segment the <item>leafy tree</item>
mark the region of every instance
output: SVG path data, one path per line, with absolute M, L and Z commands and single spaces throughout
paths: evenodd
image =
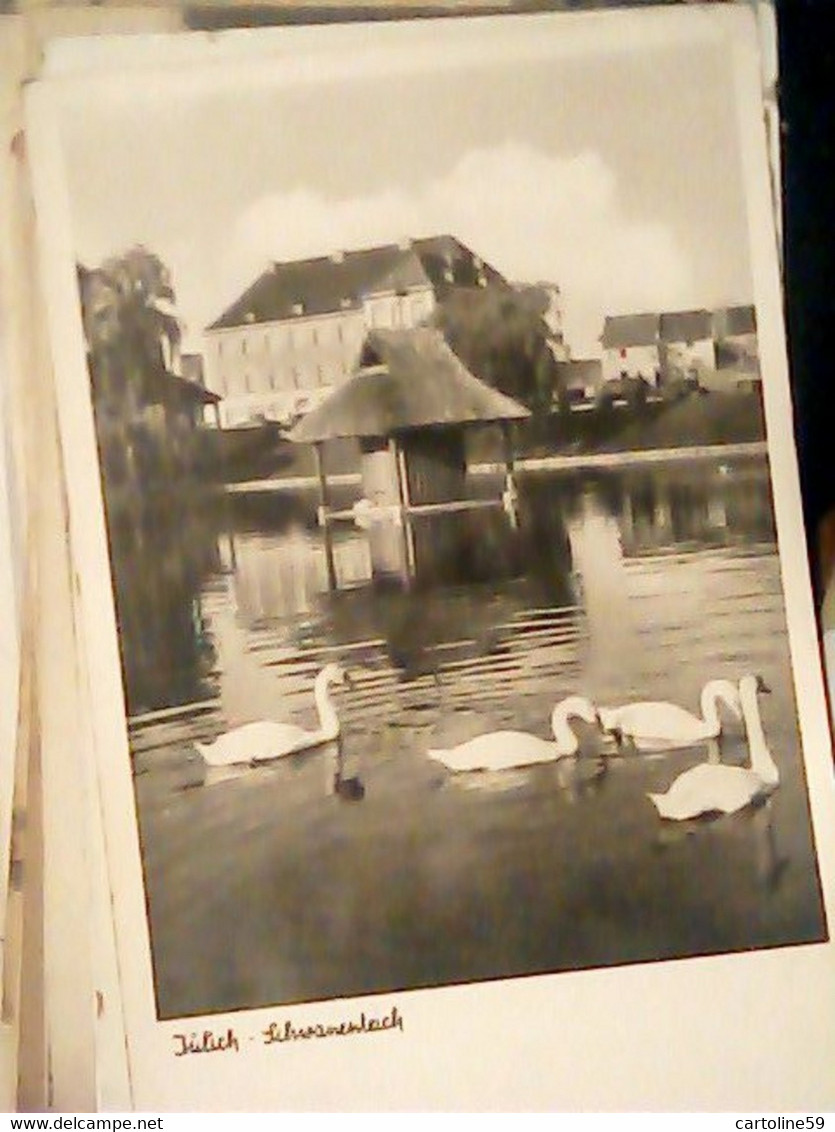
M 175 296 L 168 270 L 159 257 L 139 245 L 118 256 L 108 258 L 97 269 L 77 268 L 82 315 L 96 416 L 97 435 L 108 488 L 120 486 L 136 490 L 184 469 L 193 458 L 193 444 L 168 416 L 169 371 L 180 342 L 181 328 L 174 308 Z
M 543 318 L 546 300 L 539 288 L 510 289 L 506 287 L 488 286 L 481 288 L 459 288 L 450 292 L 433 313 L 432 322 L 443 334 L 448 344 L 475 376 L 535 411 L 544 412 L 549 410 L 558 385 L 556 364 L 550 346 L 550 333 Z
M 158 257 L 140 245 L 119 256 L 109 258 L 97 269 L 78 268 L 84 329 L 88 348 L 94 392 L 98 397 L 124 399 L 131 393 L 135 407 L 152 403 L 155 399 L 160 377 L 165 373 L 172 354 L 179 347 L 181 328 L 174 310 L 175 297 L 168 270 Z

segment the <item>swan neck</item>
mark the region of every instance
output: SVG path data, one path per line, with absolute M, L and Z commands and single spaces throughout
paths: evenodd
M 755 689 L 743 687 L 741 691 L 741 701 L 749 749 L 751 770 L 766 783 L 777 783 L 779 776 L 778 770 L 768 747 L 759 710 L 758 695 Z
M 320 731 L 325 739 L 335 738 L 339 733 L 339 723 L 335 708 L 330 696 L 329 690 L 328 675 L 322 671 L 317 678 L 314 687 L 314 697 L 319 719 L 319 725 Z
M 705 685 L 702 693 L 701 702 L 702 716 L 705 722 L 718 730 L 721 724 L 718 706 L 720 700 L 726 703 L 732 703 L 731 690 L 722 682 L 713 682 Z
M 574 753 L 578 748 L 579 744 L 576 736 L 568 722 L 568 714 L 557 708 L 552 715 L 552 730 L 557 748 L 560 753 Z

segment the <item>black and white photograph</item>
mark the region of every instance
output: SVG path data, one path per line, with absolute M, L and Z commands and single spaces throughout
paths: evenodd
M 67 184 L 75 292 L 101 488 L 89 503 L 104 510 L 127 746 L 96 756 L 127 763 L 135 809 L 156 1018 L 162 1021 L 371 996 L 440 988 L 820 944 L 828 939 L 798 708 L 772 479 L 763 311 L 758 304 L 732 51 L 723 37 L 603 36 L 596 50 L 564 51 L 562 17 L 514 16 L 376 27 L 327 28 L 328 50 L 285 51 L 235 84 L 185 64 L 148 81 L 65 83 L 55 104 Z

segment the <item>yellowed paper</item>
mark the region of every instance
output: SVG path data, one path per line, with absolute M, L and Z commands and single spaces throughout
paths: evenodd
M 829 1109 L 835 975 L 826 919 L 833 893 L 831 752 L 806 562 L 791 420 L 756 22 L 748 11 L 717 10 L 511 17 L 443 23 L 289 29 L 267 39 L 176 42 L 167 70 L 85 76 L 71 66 L 32 90 L 29 124 L 69 515 L 80 682 L 78 731 L 87 805 L 100 808 L 119 960 L 132 1106 L 159 1109 Z M 468 459 L 480 497 L 454 495 L 422 505 L 415 460 L 459 468 L 454 444 L 410 448 L 400 434 L 443 424 L 401 378 L 393 425 L 364 434 L 361 469 L 337 470 L 317 507 L 314 465 L 292 482 L 220 480 L 214 500 L 136 520 L 139 439 L 164 428 L 165 395 L 144 394 L 129 437 L 118 403 L 94 386 L 105 472 L 100 480 L 89 372 L 109 291 L 131 268 L 162 321 L 159 377 L 204 408 L 188 427 L 201 437 L 278 425 L 294 442 L 351 436 L 334 405 L 418 355 L 414 380 L 430 388 L 429 356 L 487 425 L 512 414 L 451 362 L 437 329 L 453 316 L 449 287 L 473 305 L 538 290 L 563 305 L 547 339 L 555 367 L 596 361 L 601 381 L 579 410 L 536 402 L 537 389 L 514 387 L 518 416 L 616 412 L 643 385 L 650 417 L 680 379 L 683 406 L 764 406 L 765 430 L 729 439 L 599 451 L 560 448 Z M 730 680 L 748 697 L 724 721 L 722 752 L 668 732 L 661 750 L 640 752 L 593 732 L 606 707 L 627 700 L 694 705 L 712 677 Z M 662 820 L 653 801 L 691 767 L 722 758 L 758 779 L 746 803 L 717 821 Z M 333 660 L 353 673 L 334 693 L 342 745 L 320 709 L 321 742 L 293 750 L 259 749 L 229 768 L 216 765 L 244 723 L 316 727 L 312 687 Z M 301 284 L 272 309 L 271 288 L 316 259 L 330 278 L 383 249 L 399 274 L 327 305 Z M 556 748 L 534 768 L 514 757 L 519 731 L 541 752 L 554 703 L 574 694 L 594 702 L 578 755 Z M 366 335 L 346 373 L 319 373 L 315 398 L 301 350 L 320 346 L 327 314 L 334 353 L 362 313 Z M 733 337 L 728 312 L 748 305 L 756 316 L 756 352 L 719 364 Z M 131 242 L 162 258 L 189 319 L 174 333 L 164 272 Z M 422 538 L 418 509 L 441 504 L 450 531 Z M 272 334 L 290 336 L 300 361 L 268 367 Z M 205 385 L 191 387 L 176 351 L 204 354 Z M 470 741 L 488 735 L 488 764 L 465 766 Z M 408 323 L 416 294 L 432 305 L 429 326 Z M 702 321 L 714 331 L 678 340 L 674 327 Z M 650 340 L 615 342 L 639 318 Z M 309 398 L 284 420 L 289 384 Z M 765 1055 L 785 1070 L 764 1079 Z M 319 521 L 338 523 L 330 548 Z M 115 584 L 119 617 L 104 598 Z

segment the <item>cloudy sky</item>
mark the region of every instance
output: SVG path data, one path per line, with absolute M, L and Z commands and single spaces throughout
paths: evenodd
M 191 346 L 199 348 L 201 331 L 273 260 L 284 260 L 443 232 L 453 233 L 513 281 L 556 281 L 563 290 L 567 335 L 578 355 L 594 349 L 604 313 L 716 305 L 752 301 L 744 197 L 727 54 L 711 41 L 637 49 L 610 39 L 594 52 L 564 51 L 547 19 L 507 18 L 475 22 L 438 42 L 444 25 L 367 26 L 356 51 L 345 50 L 357 28 L 327 30 L 347 37 L 336 53 L 300 51 L 232 81 L 232 68 L 170 70 L 164 79 L 123 76 L 117 84 L 70 86 L 62 102 L 77 254 L 88 266 L 140 242 L 169 263 Z

